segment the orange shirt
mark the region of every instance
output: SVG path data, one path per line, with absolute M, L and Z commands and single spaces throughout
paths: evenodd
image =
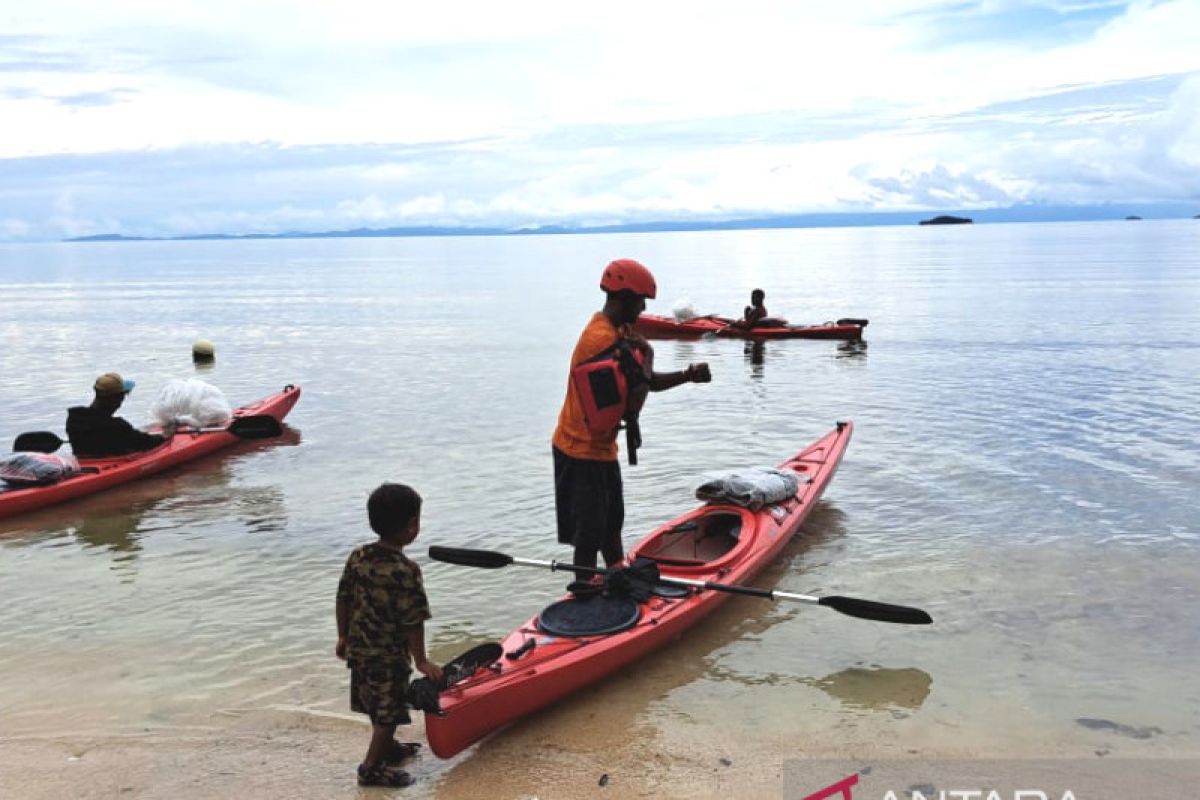
M 576 387 L 568 374 L 567 392 L 552 441 L 553 445 L 565 454 L 578 459 L 604 461 L 616 461 L 618 457 L 617 429 L 603 433 L 597 433 L 588 428 Z M 601 312 L 596 312 L 582 332 L 571 358 L 572 368 L 615 345 L 618 340 L 618 332 L 610 320 Z

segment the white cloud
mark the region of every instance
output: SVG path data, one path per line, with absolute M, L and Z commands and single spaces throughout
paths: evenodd
M 1200 4 L 1192 0 L 1129 3 L 878 0 L 837 4 L 783 0 L 686 3 L 619 0 L 590 8 L 542 1 L 506 5 L 461 1 L 417 6 L 377 2 L 120 2 L 101 4 L 47 0 L 10 9 L 0 44 L 0 117 L 21 122 L 0 126 L 0 213 L 8 238 L 117 231 L 156 234 L 350 227 L 367 224 L 546 224 L 564 221 L 920 207 L 924 204 L 1000 204 L 1028 199 L 1087 202 L 1131 195 L 1176 200 L 1197 184 L 1197 81 L 1139 80 L 1200 72 Z
M 9 218 L 0 219 L 0 241 L 18 241 L 28 238 L 31 232 L 31 225 L 26 221 L 21 219 Z

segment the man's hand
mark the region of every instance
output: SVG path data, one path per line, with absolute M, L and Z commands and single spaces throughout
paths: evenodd
M 440 685 L 444 677 L 443 670 L 437 665 L 427 659 L 416 663 L 416 668 L 433 682 Z
M 347 648 L 347 642 L 345 638 L 339 637 L 335 647 L 335 655 L 342 660 L 346 660 Z
M 698 362 L 700 363 L 690 364 L 684 371 L 684 378 L 690 382 L 703 383 L 711 382 L 711 374 L 707 362 Z

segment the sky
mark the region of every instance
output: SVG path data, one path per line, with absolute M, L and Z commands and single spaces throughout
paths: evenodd
M 36 241 L 108 233 L 142 236 L 267 233 L 436 225 L 522 227 L 745 218 L 774 215 L 1003 208 L 1012 206 L 1183 203 L 1200 203 L 1200 0 L 1117 2 L 1106 0 L 794 0 L 565 2 L 444 0 L 434 3 L 292 0 L 105 0 L 0 0 L 0 241 Z

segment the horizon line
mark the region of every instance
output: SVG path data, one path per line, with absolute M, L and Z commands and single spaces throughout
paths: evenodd
M 885 226 L 920 224 L 943 218 L 951 218 L 944 224 L 952 224 L 960 219 L 968 223 L 996 224 L 1030 222 L 1103 221 L 1139 221 L 1149 219 L 1200 219 L 1200 213 L 1189 217 L 1183 203 L 1161 204 L 1150 203 L 1137 214 L 1136 204 L 1128 204 L 1129 208 L 1117 209 L 1111 205 L 1091 206 L 1019 206 L 938 213 L 926 211 L 860 212 L 824 212 L 715 220 L 688 219 L 617 223 L 607 225 L 583 226 L 556 224 L 510 227 L 457 225 L 418 225 L 371 228 L 364 227 L 321 231 L 289 231 L 274 233 L 205 233 L 163 236 L 143 236 L 109 233 L 64 238 L 55 241 L 63 243 L 146 241 L 247 240 L 309 238 L 365 238 L 457 236 L 569 235 L 617 233 L 693 232 L 715 230 L 741 230 Z M 1165 207 L 1173 211 L 1155 214 L 1153 209 Z

